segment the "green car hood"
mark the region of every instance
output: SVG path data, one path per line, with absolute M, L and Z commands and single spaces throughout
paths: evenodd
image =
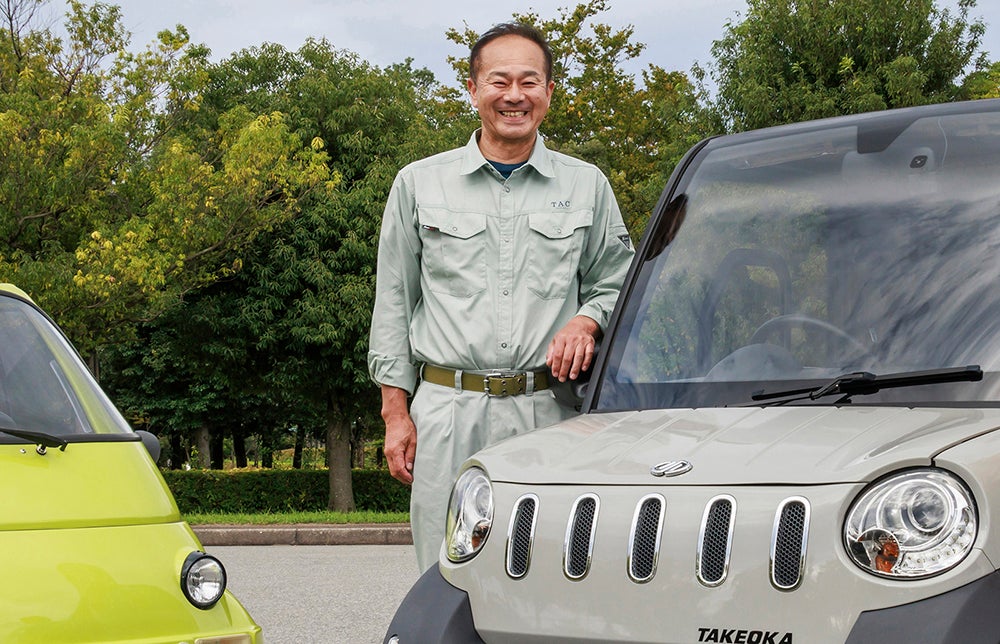
M 18 530 L 115 526 L 179 521 L 178 509 L 162 477 L 140 440 L 115 442 L 77 442 L 69 444 L 63 452 L 51 447 L 41 456 L 31 444 L 0 444 L 0 531 Z
M 671 485 L 812 484 L 867 481 L 882 473 L 902 467 L 928 465 L 938 452 L 1000 427 L 1000 410 L 878 407 L 852 407 L 797 407 L 678 409 L 584 415 L 500 443 L 477 454 L 475 458 L 487 471 L 493 481 L 541 484 L 643 485 L 668 480 Z M 668 479 L 658 479 L 650 470 L 661 462 L 687 460 L 693 468 L 688 472 Z

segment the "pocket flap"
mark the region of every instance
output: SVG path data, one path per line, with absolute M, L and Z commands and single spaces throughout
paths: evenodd
M 533 230 L 550 239 L 559 239 L 572 236 L 576 229 L 591 226 L 593 222 L 593 210 L 582 210 L 563 212 L 535 213 L 529 214 L 529 227 Z
M 439 232 L 454 237 L 462 239 L 468 239 L 486 230 L 486 216 L 478 213 L 467 213 L 455 212 L 444 209 L 423 208 L 418 211 L 418 222 L 423 230 Z

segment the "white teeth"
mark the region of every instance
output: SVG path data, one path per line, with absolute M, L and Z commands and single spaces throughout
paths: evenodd
M 502 111 L 501 114 L 506 117 L 516 117 L 523 116 L 528 113 L 524 111 Z

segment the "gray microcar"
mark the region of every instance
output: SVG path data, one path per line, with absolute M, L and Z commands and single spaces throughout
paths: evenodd
M 682 644 L 987 643 L 1000 641 L 1000 523 L 996 535 L 991 517 L 1000 515 L 1000 100 L 981 100 L 847 116 L 707 139 L 690 150 L 670 179 L 648 225 L 582 400 L 580 417 L 494 445 L 469 459 L 455 485 L 439 564 L 421 577 L 401 605 L 384 639 L 396 643 L 664 642 Z

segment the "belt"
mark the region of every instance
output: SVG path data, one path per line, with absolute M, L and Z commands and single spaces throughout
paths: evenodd
M 500 397 L 527 393 L 527 382 L 529 373 L 533 373 L 533 391 L 539 391 L 549 388 L 548 375 L 546 371 L 537 371 L 533 372 L 506 370 L 494 370 L 482 372 L 475 372 L 459 371 L 452 369 L 425 364 L 422 369 L 421 376 L 422 380 L 434 384 L 453 388 L 457 388 L 456 374 L 460 373 L 461 390 L 472 391 Z

